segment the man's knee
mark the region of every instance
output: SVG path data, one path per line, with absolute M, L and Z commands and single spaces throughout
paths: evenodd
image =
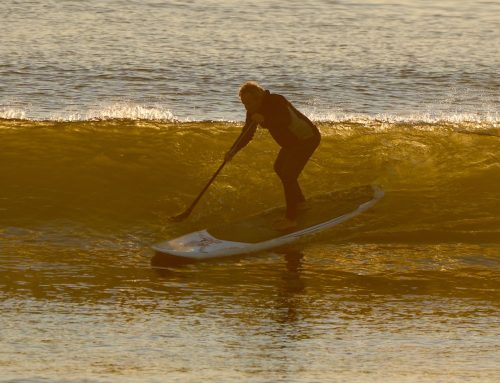
M 280 161 L 279 157 L 274 163 L 273 168 L 276 174 L 281 178 L 282 178 L 282 174 L 284 173 L 284 169 L 285 167 L 283 161 Z
M 290 181 L 295 181 L 298 177 L 302 170 L 307 159 L 303 161 L 299 158 L 295 158 L 291 155 L 283 156 L 279 155 L 274 164 L 273 168 L 276 173 L 283 182 Z
M 283 183 L 288 183 L 296 181 L 298 177 L 298 174 L 292 169 L 288 169 L 285 167 L 277 167 L 279 168 L 275 169 L 276 173 Z

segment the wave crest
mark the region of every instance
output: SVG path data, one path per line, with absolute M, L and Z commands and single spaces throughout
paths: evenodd
M 179 120 L 171 111 L 160 106 L 146 106 L 130 103 L 116 103 L 102 108 L 92 109 L 83 114 L 77 113 L 72 114 L 66 117 L 60 117 L 56 120 L 73 121 L 104 120 L 122 119 L 135 120 L 144 120 L 163 121 L 174 122 Z
M 29 111 L 23 109 L 7 107 L 0 109 L 0 119 L 9 120 L 44 121 L 65 122 L 80 121 L 78 122 L 103 120 L 145 120 L 167 122 L 177 122 L 182 120 L 175 116 L 172 111 L 160 105 L 144 105 L 126 102 L 120 102 L 118 103 L 108 104 L 90 109 L 84 112 L 69 112 L 53 113 L 47 118 L 33 118 L 29 117 Z M 184 119 L 181 121 L 189 121 L 189 119 Z
M 26 120 L 26 111 L 20 109 L 12 108 L 4 108 L 0 109 L 0 119 L 11 120 Z
M 31 118 L 29 108 L 23 108 L 7 106 L 0 109 L 0 119 L 9 120 L 71 122 L 76 121 L 80 122 L 104 120 L 127 120 L 171 122 L 204 122 L 208 120 L 197 116 L 179 117 L 174 112 L 163 105 L 157 104 L 151 105 L 128 102 L 118 102 L 110 104 L 103 104 L 84 111 L 66 111 L 51 114 L 48 118 Z M 500 117 L 498 111 L 490 111 L 486 113 L 475 113 L 455 112 L 451 113 L 439 112 L 422 112 L 394 114 L 384 113 L 373 114 L 351 113 L 334 108 L 304 107 L 304 114 L 316 123 L 345 123 L 370 125 L 383 123 L 392 124 L 438 124 L 442 125 L 453 124 L 476 124 L 482 127 L 496 128 L 500 121 Z M 231 123 L 237 121 L 221 119 L 217 122 L 227 122 Z

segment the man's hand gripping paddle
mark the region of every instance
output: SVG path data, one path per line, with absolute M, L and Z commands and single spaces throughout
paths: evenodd
M 231 158 L 233 154 L 227 155 L 222 163 L 214 174 L 190 206 L 183 212 L 175 216 L 169 217 L 169 220 L 173 222 L 179 222 L 185 220 L 189 216 L 196 205 L 209 187 L 223 168 L 226 164 Z M 253 123 L 248 126 L 246 131 L 242 134 L 241 134 L 231 148 L 236 148 L 241 141 L 254 127 L 256 123 Z

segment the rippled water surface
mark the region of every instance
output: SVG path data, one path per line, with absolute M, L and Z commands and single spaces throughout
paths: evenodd
M 284 93 L 310 114 L 327 119 L 347 115 L 387 115 L 448 117 L 457 114 L 472 118 L 498 118 L 499 95 L 498 48 L 500 41 L 498 26 L 499 3 L 495 1 L 422 0 L 378 1 L 267 1 L 253 0 L 242 3 L 232 0 L 182 1 L 21 1 L 3 0 L 0 5 L 0 14 L 4 15 L 0 28 L 0 109 L 4 115 L 40 118 L 85 118 L 90 116 L 169 117 L 171 113 L 181 119 L 243 119 L 236 90 L 244 80 L 255 79 L 275 91 Z M 136 107 L 148 107 L 150 112 L 138 111 Z
M 186 222 L 168 223 L 167 217 L 188 205 L 221 161 L 220 148 L 228 147 L 240 129 L 235 123 L 165 123 L 153 121 L 40 122 L 4 120 L 0 125 L 2 188 L 0 192 L 0 337 L 0 381 L 92 381 L 141 381 L 372 382 L 494 382 L 498 380 L 499 338 L 500 235 L 498 133 L 495 128 L 463 125 L 421 125 L 329 123 L 319 124 L 324 138 L 300 180 L 307 195 L 369 183 L 381 184 L 386 193 L 384 199 L 361 216 L 293 246 L 276 251 L 182 266 L 150 267 L 151 244 L 283 203 L 281 191 L 271 166 L 277 147 L 264 132 L 232 161 Z
M 396 381 L 428 382 L 445 381 L 494 382 L 498 377 L 498 247 L 480 245 L 328 244 L 319 242 L 285 254 L 265 254 L 155 271 L 146 266 L 138 249 L 114 251 L 109 249 L 74 250 L 37 247 L 22 260 L 17 258 L 2 262 L 2 274 L 8 276 L 7 284 L 2 290 L 2 349 L 0 356 L 3 380 L 22 377 L 34 382 L 40 377 L 55 381 L 110 381 L 278 381 L 291 382 L 314 381 Z

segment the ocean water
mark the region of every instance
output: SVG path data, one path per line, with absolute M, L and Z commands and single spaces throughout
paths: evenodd
M 0 116 L 45 119 L 86 119 L 94 117 L 169 118 L 196 120 L 242 120 L 242 114 L 237 93 L 242 82 L 253 78 L 274 91 L 283 93 L 304 110 L 317 118 L 330 120 L 361 115 L 376 116 L 455 118 L 497 121 L 499 105 L 498 48 L 499 43 L 498 22 L 500 6 L 497 1 L 419 0 L 383 1 L 371 0 L 247 1 L 243 4 L 233 0 L 175 1 L 17 1 L 3 0 L 1 4 L 0 45 Z
M 500 380 L 500 236 L 499 25 L 500 3 L 493 1 L 247 1 L 19 1 L 7 0 L 0 2 L 0 224 L 0 382 L 496 382 Z M 172 223 L 167 219 L 189 205 L 221 162 L 242 127 L 244 112 L 237 96 L 240 84 L 250 78 L 287 97 L 317 124 L 324 138 L 299 179 L 307 196 L 367 184 L 379 184 L 387 194 L 374 208 L 346 223 L 288 247 L 260 253 L 181 266 L 154 267 L 150 244 L 283 204 L 282 188 L 271 167 L 279 149 L 265 131 L 259 131 L 252 142 L 227 165 L 186 222 Z

